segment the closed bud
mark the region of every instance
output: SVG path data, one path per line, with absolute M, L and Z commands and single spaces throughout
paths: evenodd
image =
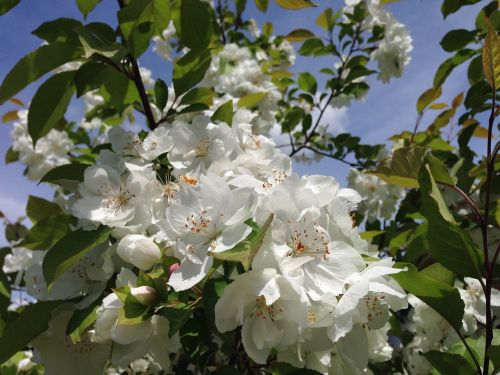
M 142 286 L 138 287 L 132 288 L 130 292 L 132 296 L 136 298 L 141 304 L 146 306 L 151 304 L 152 301 L 156 298 L 156 294 L 157 294 L 155 289 L 149 286 Z
M 125 261 L 132 264 L 142 270 L 146 270 L 150 269 L 161 260 L 161 253 L 159 248 L 153 241 L 152 239 L 142 235 L 130 234 L 121 239 L 118 244 L 117 251 L 118 255 Z

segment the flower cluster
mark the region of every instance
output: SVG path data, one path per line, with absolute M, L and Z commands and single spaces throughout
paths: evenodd
M 30 293 L 39 300 L 82 297 L 81 304 L 89 303 L 100 293 L 115 270 L 120 270 L 116 282 L 116 290 L 127 288 L 135 299 L 145 305 L 153 304 L 157 290 L 141 285 L 130 269 L 149 271 L 158 267 L 165 256 L 177 258 L 180 263 L 171 269 L 168 285 L 177 292 L 196 287 L 214 272 L 224 272 L 214 261 L 247 239 L 256 226 L 266 231 L 253 262 L 251 271 L 226 275 L 234 280 L 225 290 L 215 309 L 216 326 L 222 333 L 242 326 L 242 340 L 246 352 L 256 363 L 265 363 L 272 350 L 277 350 L 279 359 L 301 367 L 310 367 L 325 373 L 334 368 L 353 368 L 361 372 L 370 360 L 386 360 L 391 351 L 387 338 L 389 311 L 407 307 L 404 292 L 388 275 L 399 272 L 389 258 L 378 260 L 352 225 L 349 212 L 361 199 L 355 191 L 341 188 L 333 178 L 320 176 L 298 177 L 291 169 L 291 160 L 275 148 L 274 143 L 266 137 L 254 135 L 251 130 L 253 116 L 249 111 L 239 110 L 234 116 L 231 127 L 224 123 L 213 123 L 207 116 L 198 116 L 189 124 L 179 120 L 162 125 L 142 138 L 136 134 L 116 127 L 109 132 L 112 150 L 102 150 L 97 164 L 88 167 L 70 210 L 87 229 L 102 224 L 113 228 L 112 236 L 119 241 L 111 247 L 106 243 L 95 249 L 57 280 L 49 293 L 38 261 L 27 269 L 25 276 Z M 165 343 L 168 321 L 159 314 L 133 326 L 118 324 L 120 311 L 125 302 L 116 291 L 105 298 L 98 310 L 96 324 L 86 343 L 91 353 L 96 345 L 109 345 L 112 341 L 112 362 L 118 367 L 147 355 L 156 363 L 178 349 L 178 336 Z M 365 361 L 354 361 L 346 347 L 351 339 L 364 342 Z
M 20 161 L 26 165 L 26 174 L 29 179 L 34 180 L 39 180 L 47 172 L 53 168 L 70 162 L 68 152 L 73 148 L 73 143 L 66 132 L 53 129 L 45 136 L 38 140 L 34 148 L 32 139 L 28 132 L 28 110 L 19 110 L 17 113 L 18 120 L 14 122 L 10 135 L 12 143 L 12 150 L 17 153 Z
M 358 191 L 362 199 L 361 203 L 359 204 L 358 211 L 369 221 L 380 219 L 390 220 L 396 211 L 398 202 L 405 196 L 405 191 L 400 187 L 388 184 L 376 176 L 362 172 L 356 169 L 352 168 L 347 177 L 348 185 Z
M 392 77 L 400 77 L 411 59 L 410 54 L 413 48 L 412 43 L 412 39 L 405 25 L 399 22 L 390 11 L 385 8 L 383 0 L 370 0 L 365 2 L 368 15 L 363 22 L 363 27 L 368 30 L 374 30 L 374 28 L 382 28 L 383 38 L 378 42 L 378 46 L 372 53 L 372 58 L 378 62 L 379 73 L 378 78 L 385 83 L 389 82 Z M 363 1 L 359 0 L 345 0 L 346 4 L 345 13 L 352 13 L 355 6 L 359 5 Z
M 433 366 L 421 355 L 432 350 L 447 351 L 455 345 L 461 345 L 460 338 L 448 322 L 433 309 L 413 295 L 409 295 L 408 302 L 412 306 L 406 328 L 413 336 L 412 340 L 403 350 L 405 368 L 410 375 L 423 375 L 431 372 Z M 461 332 L 463 336 L 471 336 L 478 333 L 478 323 L 484 325 L 486 321 L 485 295 L 478 279 L 464 278 L 465 284 L 461 287 L 457 287 L 465 306 Z M 493 290 L 491 302 L 494 312 L 500 312 L 500 294 L 499 290 Z

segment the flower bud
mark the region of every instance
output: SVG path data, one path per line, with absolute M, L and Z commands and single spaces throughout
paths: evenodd
M 149 286 L 142 286 L 138 287 L 132 288 L 130 292 L 132 296 L 136 298 L 141 304 L 146 306 L 150 304 L 156 298 L 156 294 L 157 294 L 155 289 Z
M 117 254 L 125 261 L 132 264 L 142 270 L 146 270 L 150 269 L 161 260 L 161 253 L 159 248 L 153 241 L 152 239 L 142 235 L 130 234 L 121 239 L 117 247 Z
M 175 263 L 171 265 L 170 264 L 169 270 L 169 274 L 171 274 L 180 268 L 180 264 L 179 263 Z

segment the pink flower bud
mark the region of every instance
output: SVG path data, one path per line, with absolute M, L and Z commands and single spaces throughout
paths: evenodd
M 180 268 L 180 264 L 179 263 L 175 263 L 171 265 L 170 264 L 169 270 L 169 274 L 171 274 Z

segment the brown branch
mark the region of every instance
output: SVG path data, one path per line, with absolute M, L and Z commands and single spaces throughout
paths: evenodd
M 486 332 L 485 349 L 483 367 L 483 373 L 487 375 L 489 372 L 489 362 L 488 350 L 491 345 L 493 338 L 493 318 L 491 308 L 491 295 L 494 270 L 494 262 L 490 265 L 489 260 L 488 237 L 488 227 L 490 207 L 491 192 L 491 188 L 494 170 L 495 161 L 493 157 L 492 149 L 493 127 L 496 116 L 496 89 L 493 79 L 492 99 L 491 112 L 490 112 L 488 128 L 487 152 L 486 159 L 487 167 L 485 199 L 484 216 L 482 225 L 484 257 L 487 271 L 486 276 L 485 306 L 486 310 Z M 496 253 L 495 260 L 499 256 Z
M 139 66 L 137 61 L 132 55 L 128 53 L 127 58 L 130 63 L 132 67 L 132 73 L 130 77 L 134 83 L 138 91 L 140 98 L 148 124 L 148 126 L 152 131 L 157 127 L 148 97 L 145 88 L 140 72 Z M 119 8 L 123 8 L 125 5 L 123 0 L 118 0 Z M 125 39 L 122 36 L 122 44 L 126 45 Z

